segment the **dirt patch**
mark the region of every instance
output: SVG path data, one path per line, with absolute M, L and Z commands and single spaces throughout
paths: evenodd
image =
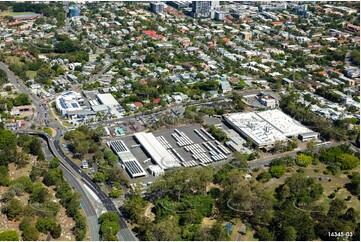
M 0 232 L 2 232 L 8 230 L 13 230 L 17 231 L 20 236 L 21 232 L 19 228 L 20 221 L 9 221 L 4 213 L 0 213 Z M 22 202 L 23 205 L 27 204 L 28 196 L 28 194 L 18 197 L 18 196 L 14 197 L 18 199 Z M 0 197 L 2 197 L 4 193 L 8 190 L 8 187 L 6 187 L 0 186 Z M 0 208 L 4 207 L 6 204 L 2 202 L 0 202 Z
M 203 218 L 201 225 L 203 228 L 206 227 L 211 227 L 216 221 L 215 219 L 211 219 L 207 217 Z
M 144 216 L 148 217 L 151 221 L 154 221 L 155 219 L 155 214 L 151 211 L 154 206 L 152 203 L 149 203 L 145 210 Z
M 72 233 L 72 229 L 75 225 L 75 221 L 71 218 L 66 215 L 66 210 L 60 203 L 60 199 L 56 198 L 54 188 L 56 187 L 49 187 L 43 186 L 48 190 L 51 195 L 50 201 L 52 201 L 60 205 L 59 210 L 55 219 L 57 223 L 60 223 L 62 230 L 61 235 L 58 239 L 54 239 L 50 237 L 50 240 L 63 241 L 76 241 L 75 237 Z M 25 167 L 21 169 L 16 169 L 16 166 L 12 163 L 8 164 L 9 172 L 9 176 L 12 181 L 22 176 L 29 176 L 32 167 L 36 160 L 36 157 L 29 155 L 29 164 Z M 17 231 L 20 236 L 22 233 L 19 228 L 20 221 L 8 221 L 6 215 L 0 213 L 0 232 L 8 230 L 13 230 Z M 15 198 L 21 201 L 24 206 L 28 204 L 29 194 L 24 192 L 22 196 L 16 196 Z M 0 199 L 8 189 L 8 187 L 0 186 Z M 45 241 L 48 235 L 40 233 L 38 241 Z M 0 208 L 6 205 L 4 204 L 6 203 L 0 202 Z M 36 221 L 36 217 L 34 217 L 34 224 Z
M 58 213 L 57 217 L 62 229 L 62 231 L 61 236 L 57 239 L 55 240 L 62 241 L 74 241 L 76 240 L 74 235 L 72 233 L 72 228 L 74 227 L 75 223 L 75 221 L 71 218 L 70 218 L 66 215 L 66 211 L 64 207 L 61 206 Z
M 238 236 L 238 240 L 243 241 L 256 241 L 258 240 L 254 238 L 255 231 L 253 230 L 251 230 L 247 228 L 246 234 L 244 235 L 242 235 Z
M 223 190 L 221 186 L 218 184 L 211 183 L 206 186 L 206 190 L 207 194 L 212 188 L 217 188 L 221 190 Z
M 14 180 L 20 177 L 25 176 L 29 176 L 31 170 L 33 165 L 35 164 L 36 160 L 36 158 L 32 156 L 30 156 L 29 160 L 29 164 L 24 167 L 25 168 L 17 169 L 14 163 L 10 163 L 8 166 L 9 172 L 9 176 L 10 180 Z
M 52 135 L 50 136 L 55 137 L 57 132 L 55 129 L 51 128 L 50 128 L 52 132 Z
M 6 215 L 0 213 L 0 233 L 9 230 L 15 230 L 20 236 L 21 232 L 19 228 L 20 221 L 8 221 Z M 0 207 L 5 206 L 3 205 L 5 204 L 1 203 Z

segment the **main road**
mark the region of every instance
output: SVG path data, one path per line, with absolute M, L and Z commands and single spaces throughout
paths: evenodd
M 9 69 L 7 65 L 2 62 L 0 62 L 0 69 L 4 70 L 6 72 L 8 79 L 19 91 L 28 95 L 32 103 L 35 107 L 36 112 L 32 121 L 32 124 L 36 125 L 39 124 L 39 126 L 44 119 L 45 121 L 45 117 L 46 111 L 43 106 L 41 106 L 42 103 L 35 94 L 29 91 L 29 90 L 21 80 Z
M 41 135 L 47 139 L 49 148 L 55 157 L 58 157 L 63 167 L 67 169 L 67 178 L 72 187 L 82 188 L 82 186 L 79 182 L 81 181 L 88 186 L 99 199 L 106 209 L 108 211 L 116 212 L 120 219 L 120 239 L 127 241 L 136 241 L 137 239 L 127 225 L 124 217 L 114 204 L 112 200 L 104 193 L 98 184 L 94 182 L 91 178 L 82 172 L 76 164 L 65 155 L 60 147 L 59 141 L 62 134 L 62 127 L 55 125 L 49 124 L 50 127 L 54 128 L 57 132 L 55 137 L 53 138 L 42 131 L 38 130 L 17 130 L 16 133 L 25 133 Z M 0 69 L 3 69 L 6 73 L 10 82 L 23 93 L 27 94 L 35 107 L 36 111 L 36 114 L 31 124 L 40 125 L 42 121 L 47 118 L 49 110 L 42 106 L 41 100 L 35 95 L 29 91 L 29 90 L 15 74 L 10 70 L 6 64 L 0 62 Z M 94 205 L 86 201 L 84 205 L 87 207 L 87 216 L 94 216 L 93 210 L 95 211 Z M 94 222 L 89 222 L 90 230 L 98 232 L 98 225 L 94 226 Z M 81 194 L 86 197 L 87 197 L 85 190 L 81 188 Z
M 83 196 L 87 198 L 84 188 L 81 187 L 80 180 L 91 189 L 96 195 L 107 210 L 115 213 L 119 215 L 120 221 L 120 235 L 122 240 L 127 241 L 136 241 L 137 239 L 132 232 L 128 227 L 125 219 L 122 214 L 117 208 L 114 204 L 112 200 L 104 193 L 98 184 L 91 180 L 91 178 L 81 171 L 78 166 L 69 159 L 63 152 L 59 144 L 59 140 L 55 140 L 43 131 L 37 130 L 27 130 L 16 130 L 15 133 L 23 133 L 40 135 L 46 139 L 50 150 L 54 156 L 59 158 L 60 162 L 68 175 L 68 180 L 72 186 L 76 186 L 80 189 Z M 96 215 L 91 210 L 93 206 L 89 199 L 86 199 L 84 206 L 89 208 L 89 213 L 87 213 L 87 216 L 92 216 Z M 94 221 L 91 220 L 89 226 L 94 225 Z M 91 230 L 95 228 L 93 227 Z
M 16 130 L 15 133 L 20 134 L 25 133 L 33 135 L 38 135 L 45 139 L 48 145 L 48 147 L 54 157 L 58 157 L 60 161 L 60 167 L 62 170 L 65 178 L 73 189 L 78 192 L 81 196 L 80 201 L 83 206 L 83 209 L 86 215 L 90 230 L 90 237 L 92 241 L 100 241 L 98 230 L 99 232 L 99 226 L 96 211 L 94 207 L 94 202 L 88 197 L 84 188 L 84 185 L 79 178 L 79 176 L 76 171 L 75 171 L 65 163 L 62 157 L 58 156 L 56 150 L 51 148 L 51 137 L 43 131 L 37 130 Z

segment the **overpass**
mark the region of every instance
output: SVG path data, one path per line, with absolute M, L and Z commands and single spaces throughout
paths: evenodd
M 85 183 L 99 198 L 107 210 L 115 213 L 119 216 L 120 228 L 120 235 L 122 238 L 122 240 L 129 241 L 136 241 L 138 240 L 134 235 L 132 231 L 127 227 L 126 221 L 122 214 L 117 208 L 114 204 L 112 200 L 107 196 L 97 183 L 93 182 L 91 178 L 81 171 L 77 165 L 65 155 L 60 147 L 59 140 L 55 140 L 49 135 L 43 131 L 39 130 L 23 129 L 25 130 L 19 130 L 13 131 L 18 134 L 22 134 L 38 135 L 46 140 L 49 148 L 54 157 L 58 157 L 61 164 L 74 178 Z

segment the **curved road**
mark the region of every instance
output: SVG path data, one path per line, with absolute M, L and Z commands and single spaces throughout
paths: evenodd
M 57 155 L 55 151 L 49 147 L 51 147 L 50 143 L 51 139 L 45 132 L 34 130 L 17 130 L 13 132 L 18 134 L 25 133 L 33 135 L 38 135 L 46 140 L 49 148 L 54 157 L 58 157 L 60 161 L 60 167 L 62 170 L 65 178 L 74 190 L 80 193 L 81 195 L 80 201 L 83 205 L 83 209 L 86 215 L 88 222 L 90 233 L 90 237 L 92 241 L 100 241 L 98 230 L 99 232 L 99 225 L 97 219 L 97 215 L 92 203 L 85 192 L 83 184 L 82 185 L 79 178 L 78 180 L 78 174 L 71 169 L 71 167 L 68 167 L 61 157 Z
M 34 134 L 39 135 L 46 138 L 49 148 L 55 157 L 58 157 L 60 161 L 63 166 L 69 173 L 72 178 L 69 178 L 75 181 L 83 181 L 99 198 L 103 204 L 107 211 L 111 211 L 119 215 L 120 221 L 120 228 L 121 239 L 127 241 L 136 241 L 138 240 L 127 226 L 126 221 L 121 212 L 117 208 L 114 204 L 112 200 L 103 192 L 98 184 L 91 180 L 91 178 L 82 172 L 78 173 L 79 167 L 74 163 L 65 155 L 61 149 L 59 144 L 59 140 L 53 140 L 49 135 L 42 131 L 38 130 L 17 130 L 16 133 L 21 133 Z M 83 205 L 85 205 L 92 207 L 90 202 Z M 93 221 L 89 226 L 93 226 L 94 225 Z M 93 214 L 90 210 L 90 216 Z
M 107 211 L 115 212 L 120 217 L 120 236 L 122 240 L 129 241 L 136 241 L 138 240 L 128 227 L 122 213 L 117 208 L 112 201 L 101 189 L 97 183 L 93 182 L 91 178 L 82 172 L 78 173 L 79 167 L 64 154 L 60 147 L 59 142 L 62 132 L 62 127 L 58 127 L 57 125 L 48 125 L 54 128 L 57 132 L 54 139 L 44 132 L 39 130 L 23 129 L 25 130 L 16 130 L 15 133 L 24 133 L 40 135 L 46 138 L 49 148 L 55 157 L 58 157 L 66 172 L 68 180 L 72 185 L 78 184 L 78 188 L 83 188 L 79 184 L 79 180 L 83 182 L 96 194 L 103 204 Z M 23 83 L 8 67 L 5 63 L 0 62 L 0 69 L 3 69 L 6 73 L 10 82 L 23 93 L 28 95 L 36 110 L 36 114 L 32 122 L 35 125 L 40 125 L 43 120 L 47 120 L 49 110 L 42 106 L 42 103 L 37 96 L 30 92 L 28 88 Z M 87 216 L 93 216 L 95 210 L 93 206 L 85 200 L 84 200 L 87 206 L 92 208 L 87 209 Z M 89 225 L 91 231 L 98 233 L 99 229 L 97 224 L 90 222 Z M 83 197 L 87 197 L 83 189 L 81 189 Z M 100 240 L 95 238 L 91 240 Z

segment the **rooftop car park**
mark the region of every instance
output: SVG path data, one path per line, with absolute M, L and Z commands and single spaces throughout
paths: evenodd
M 231 153 L 225 146 L 216 140 L 213 136 L 200 126 L 196 125 L 174 128 L 152 133 L 146 133 L 142 132 L 126 137 L 121 140 L 126 147 L 131 147 L 129 150 L 134 156 L 140 166 L 142 166 L 144 170 L 149 171 L 149 166 L 157 165 L 164 170 L 170 169 L 174 167 L 184 166 L 185 167 L 205 166 L 212 163 L 226 160 L 230 157 Z M 147 162 L 150 157 L 152 162 Z

